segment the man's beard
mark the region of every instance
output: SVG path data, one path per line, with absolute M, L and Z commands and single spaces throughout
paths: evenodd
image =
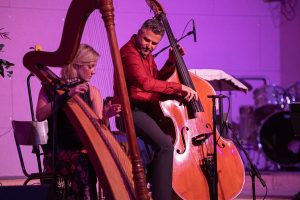
M 142 52 L 146 53 L 147 55 L 151 53 L 152 52 L 150 48 L 146 47 L 147 48 L 143 48 Z
M 150 48 L 146 47 L 147 48 L 143 48 L 141 44 L 138 42 L 136 42 L 136 44 L 137 48 L 141 55 L 142 53 L 143 57 L 145 57 L 151 53 L 152 52 Z

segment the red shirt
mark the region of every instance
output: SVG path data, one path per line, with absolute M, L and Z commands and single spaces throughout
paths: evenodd
M 131 39 L 121 48 L 120 52 L 123 65 L 124 69 L 125 77 L 129 93 L 129 98 L 131 102 L 142 102 L 157 101 L 159 98 L 159 94 L 173 94 L 182 92 L 181 85 L 180 83 L 172 82 L 167 82 L 163 80 L 171 75 L 174 71 L 176 65 L 170 65 L 167 61 L 161 70 L 158 70 L 152 54 L 150 54 L 144 58 L 139 52 L 135 45 L 136 41 L 136 35 L 133 35 Z

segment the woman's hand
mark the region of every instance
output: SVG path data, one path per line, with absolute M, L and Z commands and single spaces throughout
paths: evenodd
M 110 100 L 103 108 L 103 117 L 109 118 L 115 116 L 119 117 L 120 116 L 119 114 L 121 111 L 121 104 L 112 104 L 112 103 Z
M 184 93 L 185 97 L 184 97 L 187 102 L 188 100 L 188 102 L 192 100 L 193 99 L 198 100 L 199 96 L 198 98 L 198 93 L 194 90 L 189 87 L 188 87 L 184 85 L 182 85 L 182 90 Z
M 80 84 L 75 86 L 71 88 L 70 89 L 68 93 L 69 96 L 72 97 L 77 94 L 82 93 L 83 93 L 87 92 L 89 87 L 88 88 L 88 83 L 82 83 Z

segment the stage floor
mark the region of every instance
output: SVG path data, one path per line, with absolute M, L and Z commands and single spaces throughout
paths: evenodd
M 265 181 L 267 186 L 267 195 L 266 199 L 270 199 L 268 200 L 275 199 L 292 199 L 299 191 L 300 193 L 300 171 L 294 172 L 288 172 L 276 171 L 272 172 L 266 171 L 265 172 L 261 172 L 262 177 Z M 245 183 L 243 189 L 241 193 L 238 197 L 237 199 L 252 199 L 252 183 L 250 175 L 249 177 L 249 172 L 246 172 L 246 176 Z M 265 189 L 257 178 L 255 178 L 255 188 L 257 199 L 263 199 L 264 196 L 266 192 L 266 189 Z
M 279 171 L 271 172 L 267 172 L 261 172 L 262 177 L 265 181 L 268 189 L 266 200 L 283 200 L 292 199 L 300 190 L 300 171 L 294 172 L 283 172 Z M 246 177 L 244 186 L 240 195 L 235 199 L 240 200 L 248 200 L 253 199 L 252 196 L 251 178 L 246 171 Z M 0 185 L 5 186 L 22 185 L 24 181 L 24 177 L 0 177 Z M 257 178 L 255 178 L 256 188 L 255 186 L 257 199 L 263 199 L 265 194 L 266 190 L 261 184 Z M 36 180 L 32 180 L 29 184 L 36 184 L 40 183 Z

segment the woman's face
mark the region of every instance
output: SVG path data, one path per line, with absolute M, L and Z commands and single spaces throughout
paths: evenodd
M 96 67 L 97 61 L 93 61 L 95 62 L 91 62 L 82 64 L 76 64 L 76 66 L 75 66 L 77 71 L 78 77 L 79 78 L 82 80 L 89 82 L 92 77 L 95 73 L 96 71 Z

